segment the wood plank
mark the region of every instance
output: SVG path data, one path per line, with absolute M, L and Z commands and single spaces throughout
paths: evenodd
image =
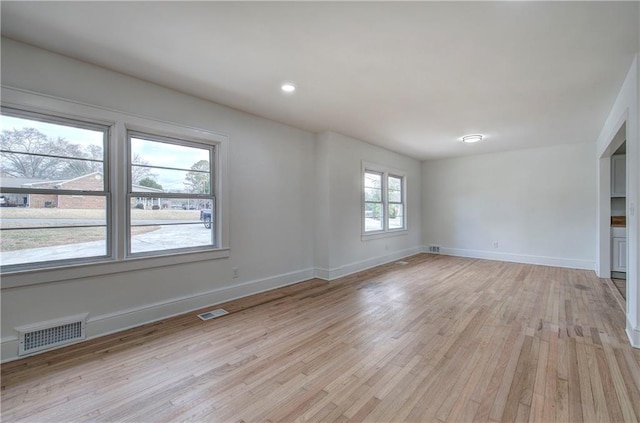
M 330 282 L 315 279 L 220 305 L 231 314 L 204 323 L 191 313 L 2 365 L 1 417 L 3 421 L 429 421 L 441 423 L 463 421 L 572 421 L 637 421 L 640 417 L 640 352 L 630 348 L 625 332 L 625 317 L 608 284 L 588 271 L 423 254 L 408 258 L 406 267 L 391 263 Z

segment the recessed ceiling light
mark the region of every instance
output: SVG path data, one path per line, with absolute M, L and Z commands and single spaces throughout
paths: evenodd
M 471 135 L 467 135 L 462 137 L 462 141 L 466 143 L 473 143 L 481 141 L 483 139 L 483 135 L 478 134 L 475 134 Z
M 296 90 L 296 86 L 292 83 L 286 82 L 288 83 L 283 83 L 281 86 L 282 91 L 286 93 L 291 93 L 295 91 Z

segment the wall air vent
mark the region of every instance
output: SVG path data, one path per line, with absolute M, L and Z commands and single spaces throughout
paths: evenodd
M 88 314 L 84 314 L 56 320 L 15 328 L 19 335 L 19 348 L 18 355 L 25 355 L 54 348 L 60 346 L 69 344 L 86 339 L 86 321 Z
M 440 246 L 438 245 L 429 245 L 428 248 L 429 253 L 439 253 L 440 251 Z
M 218 309 L 200 314 L 197 316 L 202 320 L 208 320 L 228 314 L 227 310 L 221 309 Z

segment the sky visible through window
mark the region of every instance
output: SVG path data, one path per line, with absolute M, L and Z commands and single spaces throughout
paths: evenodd
M 159 169 L 151 169 L 154 179 L 167 191 L 178 192 L 185 189 L 184 185 L 186 173 L 197 163 L 201 161 L 209 162 L 209 151 L 206 149 L 196 148 L 173 144 L 153 141 L 132 137 L 131 140 L 131 152 L 134 163 L 136 157 L 148 166 L 159 167 L 166 167 L 183 170 L 183 172 Z
M 63 138 L 69 142 L 75 144 L 79 144 L 83 146 L 94 145 L 102 147 L 103 143 L 103 133 L 98 131 L 67 126 L 19 118 L 5 115 L 1 115 L 0 120 L 0 130 L 5 131 L 19 130 L 27 128 L 33 128 L 44 134 L 52 138 Z
M 150 141 L 133 137 L 131 138 L 132 159 L 138 157 L 138 162 L 153 167 L 166 167 L 184 170 L 180 172 L 151 168 L 149 174 L 165 191 L 178 192 L 185 192 L 185 176 L 192 166 L 201 161 L 209 162 L 209 153 L 208 149 L 195 148 L 167 143 Z M 62 138 L 72 144 L 77 144 L 85 148 L 89 146 L 96 146 L 103 149 L 103 133 L 95 130 L 79 128 L 62 124 L 50 123 L 4 115 L 0 115 L 0 131 L 7 131 L 20 130 L 28 128 L 33 128 L 53 139 Z

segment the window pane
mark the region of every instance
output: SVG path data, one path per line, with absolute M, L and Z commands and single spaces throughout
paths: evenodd
M 56 260 L 103 256 L 107 256 L 106 201 L 103 196 L 74 196 L 27 194 L 1 194 L 0 200 L 0 261 L 3 266 L 16 264 L 33 263 Z M 23 205 L 28 203 L 29 207 Z
M 196 169 L 190 171 L 166 169 L 161 169 L 150 167 L 131 166 L 133 183 L 132 192 L 161 192 L 182 193 L 211 194 L 210 179 L 211 175 L 209 171 L 205 172 Z M 209 166 L 209 161 L 201 162 L 202 166 Z
M 364 177 L 364 201 L 375 202 L 382 202 L 382 174 L 370 172 L 365 172 Z
M 390 176 L 388 177 L 389 189 L 391 190 L 395 190 L 397 191 L 402 189 L 402 178 L 400 177 Z
M 402 202 L 402 178 L 398 177 L 388 176 L 388 202 L 395 202 L 399 203 Z
M 162 191 L 177 193 L 183 192 L 203 194 L 211 193 L 211 182 L 210 146 L 201 148 L 131 137 L 132 184 L 141 185 L 155 187 L 161 186 Z
M 24 118 L 19 118 L 2 115 L 0 121 L 2 132 L 0 143 L 3 176 L 28 180 L 39 181 L 69 180 L 96 172 L 102 172 L 102 163 L 104 159 L 103 146 L 106 132 L 100 130 L 86 129 L 63 124 L 46 123 Z M 65 158 L 86 159 L 84 160 L 70 160 Z
M 404 228 L 404 209 L 402 204 L 390 204 L 389 207 L 389 226 L 388 224 L 389 229 L 399 229 Z
M 154 251 L 162 251 L 185 248 L 215 245 L 214 233 L 215 225 L 214 207 L 211 199 L 206 200 L 182 198 L 178 199 L 144 198 L 131 198 L 132 207 L 130 215 L 131 254 Z
M 382 200 L 382 191 L 381 189 L 371 188 L 365 188 L 364 194 L 365 198 L 365 201 L 376 202 L 381 202 Z
M 378 203 L 365 203 L 364 217 L 365 221 L 365 232 L 383 230 L 383 209 L 382 204 Z
M 381 189 L 382 185 L 382 174 L 378 173 L 375 173 L 367 171 L 364 175 L 364 187 L 367 188 L 372 188 Z

